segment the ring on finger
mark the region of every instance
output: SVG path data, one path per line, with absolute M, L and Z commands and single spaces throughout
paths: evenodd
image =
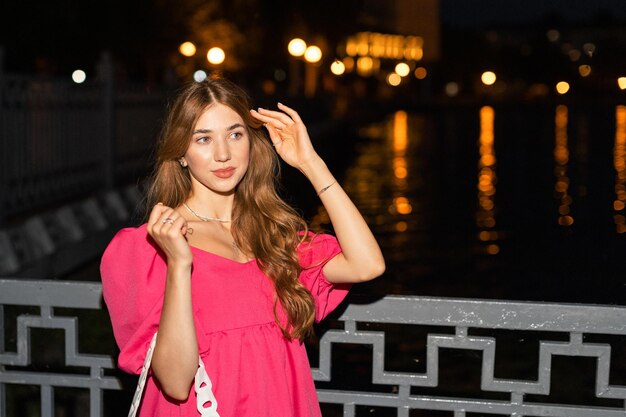
M 163 219 L 162 222 L 164 224 L 173 224 L 174 222 L 174 220 L 173 219 L 168 217 L 168 218 Z

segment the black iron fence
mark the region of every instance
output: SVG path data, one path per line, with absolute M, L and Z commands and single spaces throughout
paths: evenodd
M 147 170 L 151 154 L 152 146 L 159 129 L 168 93 L 163 87 L 155 90 L 142 86 L 115 83 L 113 66 L 109 57 L 104 54 L 95 80 L 78 84 L 69 79 L 56 79 L 3 73 L 2 55 L 0 51 L 0 226 L 12 217 L 58 204 L 65 201 L 82 198 L 96 190 L 106 190 L 132 181 Z

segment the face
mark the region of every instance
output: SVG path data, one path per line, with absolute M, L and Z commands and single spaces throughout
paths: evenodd
M 192 190 L 195 194 L 203 189 L 207 189 L 220 194 L 231 194 L 248 169 L 250 150 L 250 139 L 244 120 L 230 107 L 214 102 L 199 118 L 194 128 L 190 144 L 183 158 L 183 163 L 186 163 L 191 176 L 192 184 Z

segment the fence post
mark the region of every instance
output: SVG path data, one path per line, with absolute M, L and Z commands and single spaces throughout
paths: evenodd
M 4 117 L 4 90 L 5 86 L 4 73 L 4 49 L 2 45 L 0 45 L 0 149 L 6 145 L 5 130 L 4 126 L 5 122 Z M 6 166 L 7 166 L 5 158 L 9 158 L 8 153 L 6 148 L 0 154 L 0 179 L 0 225 L 2 225 L 4 221 L 5 190 L 4 187 L 6 184 L 7 179 L 6 174 Z M 3 393 L 0 387 L 0 402 L 3 400 L 2 395 Z M 0 417 L 3 417 L 1 410 L 0 412 Z
M 4 333 L 5 335 L 4 326 L 4 305 L 0 304 L 0 354 L 3 354 L 5 351 L 5 342 Z M 0 383 L 0 417 L 6 417 L 6 395 L 5 384 Z M 4 365 L 0 365 L 0 372 L 4 372 Z
M 4 47 L 0 44 L 0 150 L 7 141 L 5 137 L 4 102 L 4 90 L 5 86 L 4 73 Z M 4 148 L 0 154 L 0 227 L 4 222 L 4 208 L 5 204 L 4 197 L 6 193 L 5 186 L 7 181 L 6 168 L 7 164 L 5 158 L 8 158 L 8 152 Z M 4 353 L 5 349 L 4 326 L 4 306 L 0 304 L 0 354 Z M 0 417 L 6 417 L 6 407 L 3 405 L 6 404 L 6 395 L 5 384 L 0 384 Z M 0 373 L 4 371 L 3 364 L 0 368 Z
M 103 93 L 103 107 L 104 129 L 103 152 L 103 169 L 104 185 L 107 190 L 112 189 L 114 185 L 115 173 L 114 167 L 115 159 L 115 131 L 114 94 L 114 68 L 111 55 L 108 51 L 104 51 L 101 55 L 99 65 L 99 77 L 102 83 Z

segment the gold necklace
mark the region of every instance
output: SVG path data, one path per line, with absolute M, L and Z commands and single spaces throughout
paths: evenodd
M 223 219 L 215 217 L 211 217 L 203 216 L 197 213 L 192 209 L 185 203 L 183 203 L 186 209 L 190 212 L 195 216 L 204 222 L 215 221 L 222 223 L 228 223 L 232 220 Z M 233 240 L 231 244 L 231 246 L 236 255 L 238 255 L 240 251 L 238 244 Z M 190 234 L 194 233 L 193 232 L 193 229 L 189 228 L 190 230 Z
M 188 211 L 201 220 L 205 222 L 214 221 L 220 222 L 223 223 L 228 223 L 232 221 L 229 219 L 223 219 L 215 217 L 211 217 L 203 216 L 197 213 L 193 210 L 185 203 L 183 203 L 183 204 Z

